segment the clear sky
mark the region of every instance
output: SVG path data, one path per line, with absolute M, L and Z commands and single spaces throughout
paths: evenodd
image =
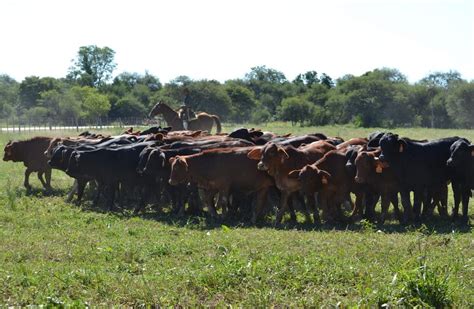
M 412 83 L 435 71 L 458 70 L 465 79 L 474 80 L 474 0 L 371 0 L 326 0 L 322 1 L 284 0 L 136 0 L 130 1 L 110 0 L 0 0 L 0 74 L 7 74 L 20 82 L 26 75 L 64 77 L 80 47 L 87 45 L 107 46 L 115 50 L 116 75 L 125 71 L 143 74 L 146 70 L 165 83 L 180 75 L 186 75 L 194 79 L 215 79 L 220 81 L 244 77 L 251 67 L 262 65 L 282 71 L 291 81 L 297 74 L 312 70 L 337 78 L 347 74 L 359 75 L 374 68 L 387 67 L 399 69 Z

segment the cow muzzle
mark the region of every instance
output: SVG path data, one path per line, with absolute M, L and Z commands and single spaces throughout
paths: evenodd
M 257 169 L 262 171 L 266 171 L 268 168 L 264 165 L 266 164 L 264 164 L 260 161 L 257 165 Z

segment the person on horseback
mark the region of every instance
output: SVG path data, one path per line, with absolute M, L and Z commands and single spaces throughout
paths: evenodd
M 195 118 L 196 118 L 196 114 L 194 113 L 189 105 L 189 92 L 185 90 L 185 97 L 183 101 L 183 104 L 178 111 L 179 117 L 183 124 L 184 129 L 188 131 L 188 125 L 189 121 Z

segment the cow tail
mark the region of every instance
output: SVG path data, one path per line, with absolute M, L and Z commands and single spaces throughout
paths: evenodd
M 213 119 L 216 125 L 217 129 L 217 133 L 221 133 L 222 129 L 220 120 L 218 116 L 216 115 L 211 115 L 211 116 Z

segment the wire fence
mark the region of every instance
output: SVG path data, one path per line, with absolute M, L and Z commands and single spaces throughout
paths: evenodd
M 160 118 L 151 119 L 138 117 L 131 117 L 113 118 L 105 117 L 87 120 L 81 119 L 67 119 L 57 120 L 49 118 L 34 119 L 10 117 L 6 119 L 0 119 L 0 133 L 24 132 L 29 131 L 66 130 L 72 130 L 81 131 L 91 129 L 100 129 L 132 127 L 149 126 L 162 126 L 167 124 Z

